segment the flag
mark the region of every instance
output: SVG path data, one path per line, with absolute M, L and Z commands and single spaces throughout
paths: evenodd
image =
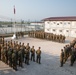
M 16 13 L 15 6 L 14 7 L 14 15 Z

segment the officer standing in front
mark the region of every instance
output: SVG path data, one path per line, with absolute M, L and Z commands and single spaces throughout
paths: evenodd
M 60 61 L 60 67 L 63 67 L 64 59 L 64 53 L 62 48 L 61 50 Z
M 36 52 L 37 55 L 36 60 L 37 63 L 41 64 L 41 61 L 40 63 L 41 59 L 41 49 L 40 51 L 41 47 L 39 47 L 39 48 Z

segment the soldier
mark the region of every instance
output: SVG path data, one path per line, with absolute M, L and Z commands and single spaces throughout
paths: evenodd
M 11 45 L 13 44 L 12 40 L 10 41 Z
M 63 41 L 62 40 L 62 35 L 60 33 L 59 38 L 59 42 Z
M 18 39 L 18 33 L 16 31 L 16 39 Z
M 67 47 L 68 46 L 64 47 L 64 64 L 67 60 Z
M 8 48 L 9 47 L 5 46 L 4 51 L 5 59 L 5 63 L 8 64 Z
M 26 48 L 27 51 L 28 49 L 30 52 L 30 47 L 28 42 L 25 48 Z
M 28 42 L 26 46 L 25 49 L 26 47 L 25 56 L 25 64 L 29 65 L 29 61 L 30 51 L 30 47 Z
M 76 58 L 75 57 L 75 48 L 72 47 L 72 51 L 70 61 L 71 62 L 70 66 L 73 66 L 74 62 Z
M 53 34 L 53 42 L 55 39 L 55 34 Z
M 12 54 L 13 50 L 14 49 L 10 48 L 8 50 L 8 56 L 9 66 L 12 67 Z
M 61 50 L 60 61 L 60 67 L 63 67 L 64 59 L 64 53 L 62 48 Z
M 24 43 L 22 43 L 22 55 L 23 61 L 24 63 L 24 59 L 25 49 Z
M 40 51 L 41 47 L 39 47 L 39 48 L 36 52 L 37 55 L 36 60 L 37 63 L 41 64 L 41 61 L 40 63 L 41 59 L 41 49 Z
M 16 43 L 14 40 L 14 47 Z
M 2 43 L 4 47 L 4 37 L 2 37 Z
M 1 59 L 1 43 L 0 45 L 0 61 Z
M 66 42 L 65 41 L 65 38 L 67 37 L 63 36 L 62 37 L 62 43 Z
M 26 49 L 25 54 L 25 64 L 29 65 L 29 54 L 30 54 L 28 49 Z
M 2 44 L 1 55 L 1 59 L 4 63 L 5 59 L 4 52 L 4 48 Z
M 19 47 L 21 47 L 21 41 L 19 44 Z
M 32 46 L 31 51 L 31 62 L 33 58 L 34 63 L 35 61 L 35 51 L 34 46 Z
M 21 52 L 22 48 L 21 46 L 18 52 L 18 56 L 19 66 L 22 67 L 23 67 L 22 60 L 23 62 L 22 54 L 22 50 Z
M 19 46 L 17 44 L 16 49 L 16 54 L 17 66 L 18 64 L 18 56 Z
M 16 48 L 18 45 L 18 41 L 16 41 Z
M 12 54 L 12 63 L 13 69 L 17 71 L 17 61 L 16 58 L 17 60 L 16 55 L 15 49 Z

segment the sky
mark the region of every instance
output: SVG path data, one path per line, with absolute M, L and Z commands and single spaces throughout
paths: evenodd
M 21 20 L 21 19 L 25 21 L 39 21 L 45 18 L 52 17 L 67 16 L 76 16 L 76 0 L 0 0 L 0 21 L 2 19 L 6 20 L 10 19 L 14 19 Z M 16 13 L 14 16 L 14 6 L 15 4 Z

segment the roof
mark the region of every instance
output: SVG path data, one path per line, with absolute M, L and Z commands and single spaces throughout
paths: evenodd
M 72 17 L 51 17 L 43 19 L 42 21 L 76 21 L 76 16 Z

